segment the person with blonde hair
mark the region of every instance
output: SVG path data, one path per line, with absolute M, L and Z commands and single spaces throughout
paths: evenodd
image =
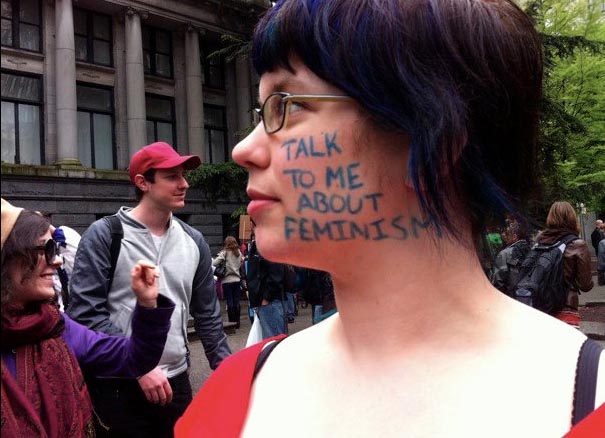
M 215 267 L 222 263 L 225 263 L 226 269 L 226 275 L 221 279 L 223 294 L 227 302 L 228 321 L 236 323 L 236 328 L 240 328 L 240 315 L 241 311 L 240 304 L 241 280 L 241 265 L 243 261 L 243 257 L 236 239 L 232 236 L 227 236 L 224 241 L 224 247 L 212 261 L 212 265 Z
M 557 201 L 552 204 L 546 219 L 546 228 L 540 232 L 536 239 L 537 244 L 550 245 L 561 240 L 567 236 L 572 235 L 577 237 L 566 245 L 563 255 L 563 268 L 565 285 L 568 290 L 564 308 L 553 316 L 579 329 L 580 317 L 578 308 L 579 302 L 579 291 L 586 292 L 591 290 L 594 284 L 592 279 L 591 262 L 588 245 L 584 240 L 578 237 L 580 229 L 576 213 L 572 205 L 565 201 Z

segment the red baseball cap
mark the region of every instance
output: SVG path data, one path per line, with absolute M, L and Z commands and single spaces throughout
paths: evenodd
M 201 165 L 201 159 L 196 155 L 189 155 L 183 156 L 179 155 L 177 151 L 168 144 L 164 142 L 155 142 L 144 147 L 135 153 L 132 158 L 128 170 L 130 179 L 134 184 L 134 179 L 137 174 L 142 174 L 151 169 L 168 169 L 183 165 L 185 169 L 189 170 L 194 169 Z

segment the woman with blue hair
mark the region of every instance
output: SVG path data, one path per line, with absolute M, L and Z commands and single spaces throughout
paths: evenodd
M 520 218 L 519 206 L 532 193 L 542 75 L 542 48 L 530 18 L 511 0 L 289 0 L 277 2 L 258 23 L 253 40 L 253 63 L 260 77 L 258 125 L 233 151 L 233 160 L 248 170 L 248 212 L 256 224 L 256 241 L 263 256 L 273 261 L 328 271 L 333 281 L 338 313 L 304 331 L 253 346 L 225 360 L 206 383 L 176 427 L 176 436 L 264 437 L 286 432 L 289 436 L 346 437 L 354 436 L 467 437 L 562 436 L 605 399 L 603 385 L 595 392 L 600 347 L 563 323 L 499 293 L 486 278 L 480 260 L 487 223 L 511 213 Z

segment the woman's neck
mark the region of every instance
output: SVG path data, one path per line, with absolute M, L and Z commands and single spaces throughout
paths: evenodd
M 369 251 L 355 269 L 348 272 L 335 271 L 332 275 L 339 313 L 335 330 L 353 350 L 387 354 L 395 345 L 426 343 L 434 339 L 440 343 L 474 328 L 464 325 L 477 318 L 468 318 L 469 314 L 483 315 L 489 310 L 490 296 L 497 301 L 500 295 L 491 285 L 485 275 L 474 250 L 450 239 L 441 239 L 437 243 L 429 239 L 405 245 L 390 245 L 379 251 Z

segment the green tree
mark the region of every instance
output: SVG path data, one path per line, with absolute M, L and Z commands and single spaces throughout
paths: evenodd
M 590 0 L 539 0 L 526 3 L 526 11 L 535 21 L 537 29 L 541 35 L 545 52 L 545 71 L 543 112 L 541 120 L 540 150 L 541 154 L 541 177 L 543 184 L 543 195 L 536 206 L 536 217 L 543 217 L 544 212 L 553 201 L 563 199 L 576 203 L 584 201 L 592 210 L 605 211 L 605 14 L 602 10 L 602 5 Z

